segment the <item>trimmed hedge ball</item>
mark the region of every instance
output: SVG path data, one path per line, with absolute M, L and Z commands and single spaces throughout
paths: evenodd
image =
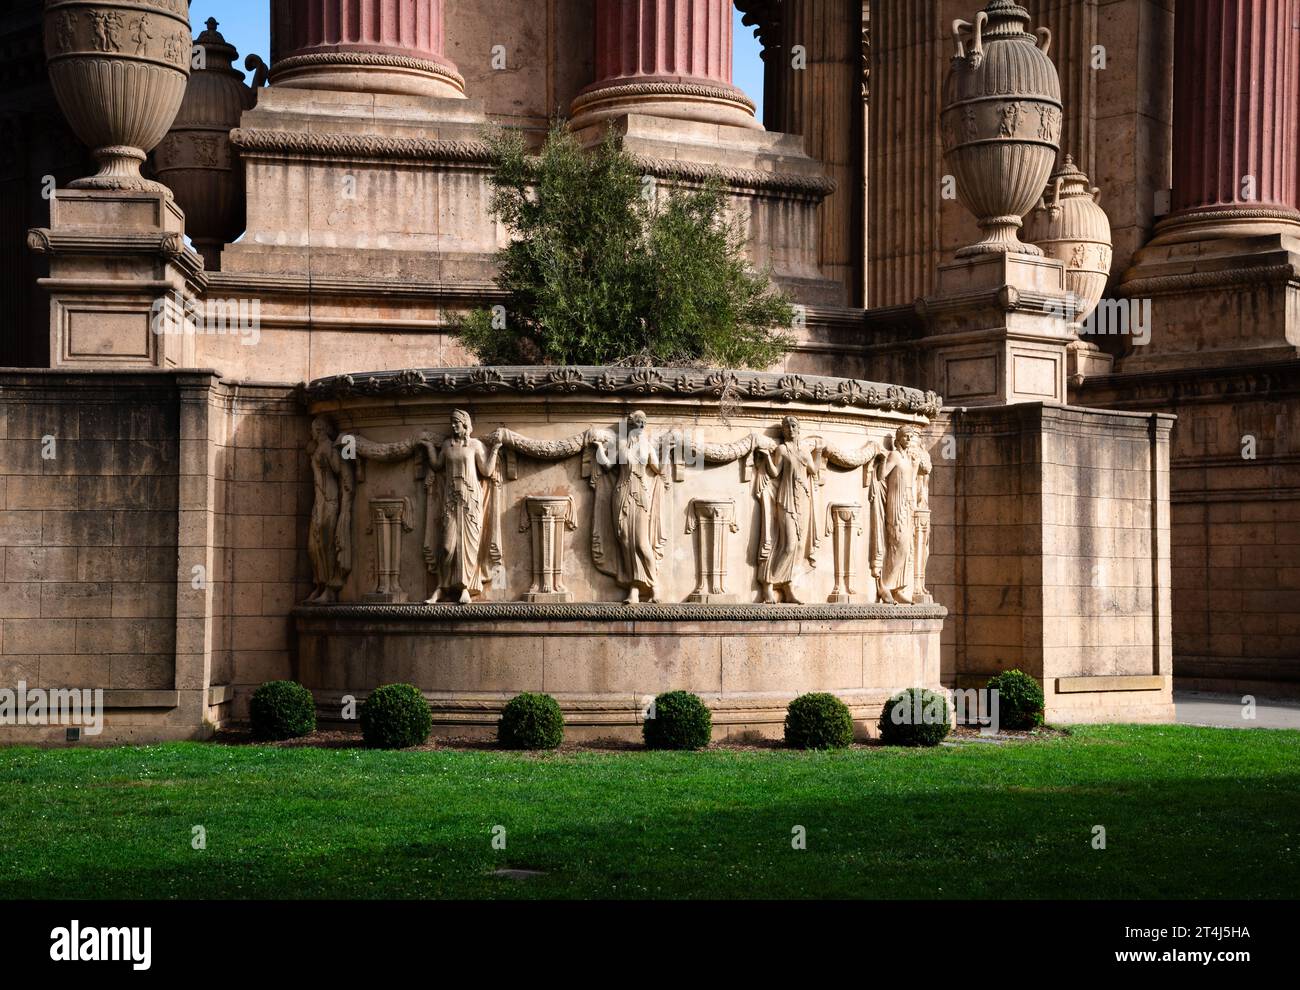
M 891 697 L 884 707 L 879 723 L 881 741 L 888 744 L 906 746 L 937 746 L 950 732 L 950 712 L 947 698 L 942 694 L 917 687 L 908 689 Z
M 282 740 L 304 736 L 316 729 L 316 711 L 314 699 L 310 691 L 300 684 L 290 681 L 271 681 L 263 684 L 254 692 L 250 705 L 250 717 L 254 736 L 261 740 Z
M 560 745 L 564 736 L 564 720 L 559 704 L 552 696 L 542 693 L 521 693 L 508 702 L 498 723 L 498 740 L 501 745 L 509 749 L 530 750 L 554 749 Z
M 417 687 L 410 684 L 390 684 L 378 688 L 371 692 L 361 707 L 360 716 L 363 738 L 368 748 L 401 749 L 421 745 L 428 739 L 432 725 L 432 715 L 428 704 Z
M 839 749 L 849 747 L 853 741 L 853 720 L 848 707 L 835 695 L 827 693 L 807 693 L 793 700 L 788 707 L 784 727 L 785 742 L 788 746 L 800 749 Z
M 706 747 L 710 742 L 712 725 L 711 714 L 704 702 L 695 694 L 685 691 L 674 691 L 658 695 L 654 700 L 653 715 L 643 723 L 643 735 L 646 746 L 651 749 L 664 750 L 697 750 Z
M 987 685 L 990 692 L 997 691 L 998 703 L 998 719 L 1000 727 L 1016 730 L 1030 730 L 1042 724 L 1045 699 L 1043 689 L 1035 678 L 1017 669 L 1012 669 L 991 677 Z

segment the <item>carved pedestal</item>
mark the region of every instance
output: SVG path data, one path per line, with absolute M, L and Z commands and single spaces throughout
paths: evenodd
M 524 503 L 525 512 L 520 531 L 531 531 L 532 583 L 529 592 L 523 597 L 526 602 L 539 603 L 570 602 L 573 596 L 564 588 L 564 531 L 576 529 L 573 500 L 571 496 L 528 496 Z
M 851 604 L 854 596 L 854 561 L 855 537 L 863 535 L 861 504 L 856 503 L 834 503 L 828 507 L 827 535 L 833 535 L 834 575 L 834 588 L 827 600 L 833 604 Z
M 734 500 L 710 500 L 696 499 L 691 502 L 688 513 L 687 533 L 697 533 L 697 579 L 695 588 L 686 601 L 692 603 L 719 604 L 733 604 L 737 599 L 726 591 L 727 532 L 738 532 Z
M 374 603 L 404 603 L 409 599 L 400 585 L 401 547 L 402 533 L 413 531 L 411 506 L 409 498 L 377 498 L 370 500 L 371 524 L 367 531 L 375 536 L 375 555 L 377 582 L 375 591 L 365 596 L 364 601 Z
M 930 509 L 917 509 L 914 513 L 914 530 L 915 538 L 913 560 L 913 592 L 912 599 L 914 604 L 932 604 L 935 600 L 926 587 L 926 565 L 928 560 L 930 544 Z

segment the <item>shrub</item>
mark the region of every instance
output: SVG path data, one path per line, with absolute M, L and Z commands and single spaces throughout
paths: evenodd
M 910 688 L 891 697 L 884 707 L 879 723 L 881 740 L 887 744 L 909 746 L 937 746 L 950 732 L 950 716 L 947 698 L 942 694 L 921 688 Z
M 1014 730 L 1025 730 L 1032 729 L 1042 724 L 1045 699 L 1041 686 L 1033 677 L 1017 669 L 1012 669 L 991 677 L 987 686 L 990 692 L 996 690 L 998 694 L 998 718 L 1000 726 Z
M 702 700 L 695 694 L 685 691 L 674 691 L 658 695 L 654 701 L 653 718 L 648 718 L 643 724 L 643 735 L 646 746 L 651 749 L 670 750 L 698 750 L 708 745 L 711 737 L 711 713 Z
M 521 693 L 508 702 L 498 724 L 498 742 L 507 748 L 529 750 L 554 749 L 562 742 L 564 734 L 564 720 L 560 707 L 554 698 L 547 694 Z
M 801 749 L 835 749 L 848 747 L 853 742 L 853 723 L 851 714 L 845 704 L 832 693 L 807 693 L 793 700 L 788 707 L 785 722 L 785 741 L 788 746 Z
M 746 237 L 742 224 L 729 214 L 726 192 L 719 184 L 659 197 L 645 195 L 644 171 L 611 132 L 601 147 L 588 151 L 562 125 L 552 131 L 538 157 L 530 156 L 521 137 L 504 131 L 490 140 L 494 160 L 492 213 L 515 237 L 498 255 L 498 285 L 508 296 L 503 313 L 481 310 L 455 322 L 463 344 L 484 364 L 682 364 L 764 368 L 773 365 L 790 346 L 794 310 L 767 274 L 751 270 L 744 256 Z
M 366 745 L 373 748 L 400 749 L 423 744 L 428 738 L 432 724 L 431 710 L 418 688 L 410 684 L 390 684 L 375 689 L 363 703 L 360 714 L 363 737 Z
M 254 737 L 263 740 L 281 740 L 303 736 L 313 732 L 316 726 L 315 702 L 309 690 L 300 684 L 290 681 L 271 681 L 263 684 L 254 692 L 250 705 L 250 716 Z

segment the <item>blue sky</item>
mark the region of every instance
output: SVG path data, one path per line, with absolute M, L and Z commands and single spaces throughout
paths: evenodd
M 270 0 L 192 0 L 191 20 L 196 36 L 209 17 L 215 17 L 226 40 L 238 49 L 240 57 L 236 67 L 242 70 L 244 57 L 251 52 L 270 60 L 269 21 Z M 739 12 L 735 16 L 735 83 L 759 104 L 758 116 L 762 117 L 762 68 L 759 45 L 751 29 L 740 25 L 740 16 Z

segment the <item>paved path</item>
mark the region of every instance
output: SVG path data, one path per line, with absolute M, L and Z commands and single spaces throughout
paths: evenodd
M 1244 719 L 1241 696 L 1192 692 L 1176 692 L 1174 696 L 1177 722 L 1182 724 L 1239 728 L 1269 728 L 1300 729 L 1300 700 L 1280 700 L 1256 698 L 1255 719 Z

